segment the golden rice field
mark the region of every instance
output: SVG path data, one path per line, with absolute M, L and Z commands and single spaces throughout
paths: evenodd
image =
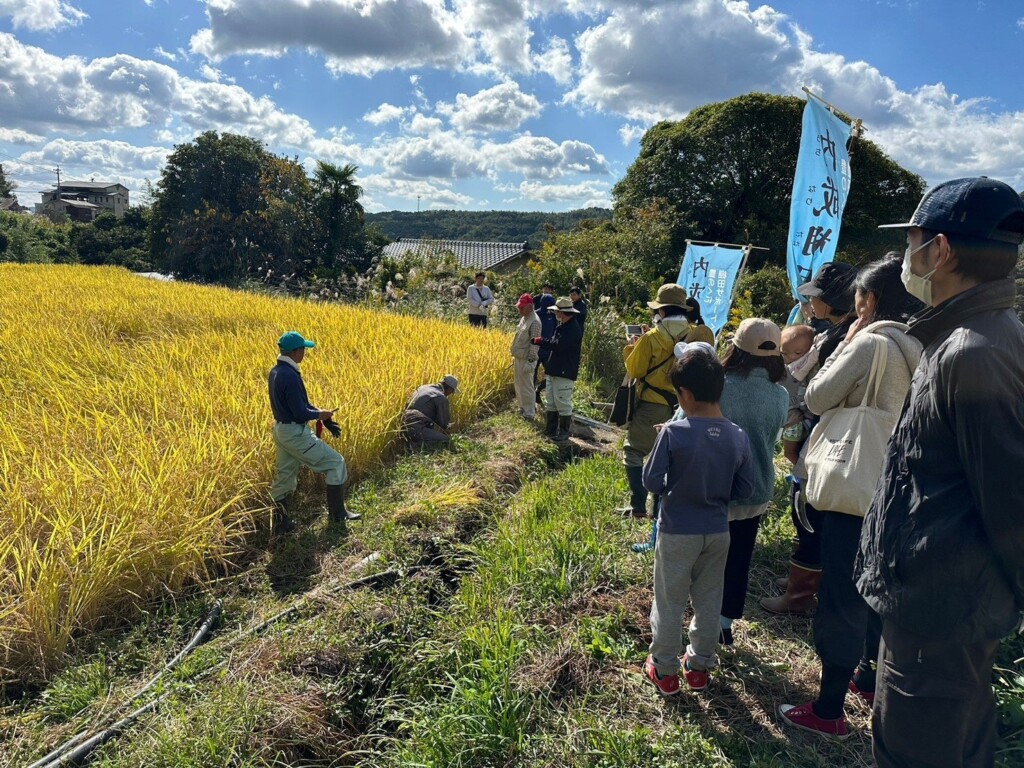
M 127 614 L 141 602 L 205 576 L 225 558 L 260 517 L 266 518 L 273 457 L 265 378 L 276 357 L 276 339 L 285 330 L 297 330 L 318 343 L 302 364 L 310 398 L 318 408 L 335 408 L 344 435 L 333 443 L 346 458 L 353 476 L 382 461 L 394 446 L 398 417 L 412 389 L 450 372 L 459 376 L 462 392 L 453 399 L 453 418 L 461 423 L 510 387 L 506 337 L 499 332 L 336 305 L 325 305 L 139 278 L 116 268 L 0 265 L 0 679 L 46 674 L 59 666 L 75 634 Z

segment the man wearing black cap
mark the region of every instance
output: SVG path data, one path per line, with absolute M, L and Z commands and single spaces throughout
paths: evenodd
M 910 221 L 892 226 L 907 230 L 903 278 L 907 290 L 930 306 L 911 319 L 909 333 L 921 341 L 925 349 L 902 414 L 891 438 L 879 487 L 865 519 L 856 569 L 859 591 L 884 621 L 873 715 L 873 753 L 880 768 L 930 766 L 992 766 L 997 720 L 990 675 L 999 641 L 1018 625 L 1024 602 L 1024 327 L 1014 313 L 1015 286 L 1011 277 L 1024 236 L 1024 204 L 1016 192 L 1004 183 L 980 177 L 944 182 L 925 194 Z

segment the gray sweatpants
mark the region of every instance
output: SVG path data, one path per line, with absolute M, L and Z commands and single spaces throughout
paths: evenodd
M 656 542 L 654 574 L 654 598 L 650 618 L 652 633 L 651 653 L 658 675 L 677 675 L 681 667 L 680 654 L 682 650 L 682 622 L 688 600 L 693 605 L 693 617 L 689 627 L 689 644 L 686 650 L 693 669 L 710 669 L 716 666 L 725 569 L 730 539 L 729 532 L 704 535 L 659 534 Z

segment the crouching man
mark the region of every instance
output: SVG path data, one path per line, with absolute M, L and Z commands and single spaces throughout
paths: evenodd
M 451 414 L 450 409 L 450 397 L 458 392 L 458 379 L 452 375 L 446 375 L 440 383 L 423 385 L 414 392 L 402 416 L 403 433 L 411 449 L 435 448 L 447 445 L 450 441 Z

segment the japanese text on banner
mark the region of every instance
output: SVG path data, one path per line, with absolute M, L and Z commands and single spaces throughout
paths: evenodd
M 798 286 L 811 280 L 821 265 L 833 261 L 839 236 L 841 221 L 852 180 L 847 145 L 852 128 L 813 98 L 808 100 L 803 113 L 802 135 L 792 193 L 789 239 L 787 246 L 787 270 L 794 297 L 799 301 Z
M 677 283 L 686 289 L 687 295 L 699 303 L 705 324 L 717 335 L 728 320 L 735 280 L 742 265 L 746 249 L 713 245 L 696 245 L 688 242 Z

